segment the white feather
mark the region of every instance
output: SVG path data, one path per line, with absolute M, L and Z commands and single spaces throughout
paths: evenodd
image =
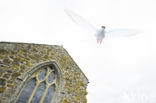
M 118 28 L 120 29 L 115 29 L 108 31 L 107 30 L 105 36 L 106 38 L 110 38 L 123 37 L 127 37 L 134 36 L 140 32 L 134 29 Z
M 68 9 L 64 9 L 64 10 L 66 13 L 71 19 L 71 20 L 82 28 L 89 31 L 90 33 L 94 33 L 94 35 L 97 29 L 90 23 L 90 22 L 81 16 Z

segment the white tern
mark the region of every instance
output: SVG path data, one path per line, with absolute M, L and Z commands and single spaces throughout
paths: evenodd
M 103 39 L 105 38 L 120 37 L 126 37 L 135 35 L 139 32 L 133 29 L 116 29 L 108 31 L 106 31 L 106 27 L 105 26 L 101 26 L 101 28 L 98 28 L 98 29 L 93 26 L 89 21 L 79 15 L 68 9 L 64 9 L 65 13 L 71 18 L 73 22 L 77 24 L 84 29 L 88 29 L 86 30 L 90 31 L 90 33 L 94 34 L 95 38 L 96 36 L 97 43 L 100 43 L 101 44 Z

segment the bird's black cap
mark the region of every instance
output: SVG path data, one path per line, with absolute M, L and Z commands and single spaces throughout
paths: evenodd
M 105 29 L 106 27 L 105 26 L 101 26 L 101 28 Z

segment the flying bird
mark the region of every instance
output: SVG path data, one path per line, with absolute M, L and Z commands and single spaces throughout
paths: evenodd
M 133 29 L 116 29 L 108 31 L 107 31 L 105 26 L 101 26 L 100 28 L 96 28 L 86 19 L 72 11 L 68 9 L 64 9 L 65 13 L 69 16 L 72 21 L 84 29 L 88 30 L 92 35 L 93 33 L 96 38 L 98 44 L 99 43 L 101 44 L 103 39 L 106 38 L 121 37 L 127 37 L 136 35 L 136 34 L 139 32 Z

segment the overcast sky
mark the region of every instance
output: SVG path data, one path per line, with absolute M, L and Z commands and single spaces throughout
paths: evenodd
M 20 42 L 35 43 L 47 44 L 56 45 L 62 45 L 66 49 L 88 78 L 90 82 L 88 85 L 88 96 L 87 94 L 88 103 L 156 103 L 156 61 L 156 29 L 155 31 L 156 23 L 156 1 L 154 0 L 0 0 L 0 41 Z M 128 38 L 119 38 L 107 40 L 104 40 L 102 44 L 100 45 L 96 43 L 96 40 L 91 39 L 92 35 L 75 25 L 65 13 L 63 8 L 68 8 L 87 19 L 89 21 L 97 28 L 101 26 L 101 25 L 105 25 L 107 30 L 119 28 L 123 28 L 136 29 L 140 31 L 138 35 Z

